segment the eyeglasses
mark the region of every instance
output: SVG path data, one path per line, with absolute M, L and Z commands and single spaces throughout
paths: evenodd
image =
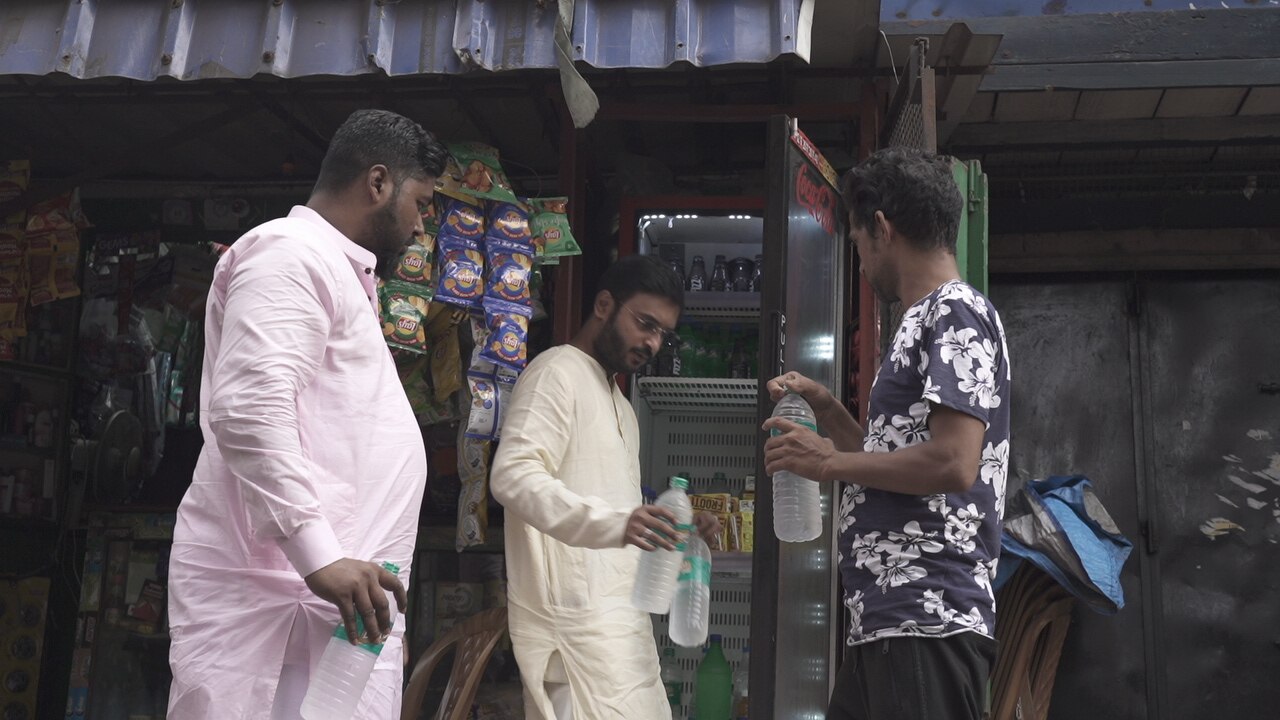
M 666 329 L 652 319 L 641 315 L 625 305 L 622 305 L 634 318 L 641 329 L 649 335 L 658 335 L 664 345 L 680 346 L 683 340 L 674 331 Z

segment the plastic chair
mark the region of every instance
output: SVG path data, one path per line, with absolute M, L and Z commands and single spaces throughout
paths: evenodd
M 437 720 L 465 720 L 470 711 L 487 663 L 498 642 L 507 629 L 507 607 L 500 607 L 481 612 L 464 620 L 434 642 L 417 662 L 412 672 L 403 697 L 401 720 L 418 720 L 432 674 L 441 660 L 456 646 L 456 655 L 441 703 L 433 717 Z
M 1024 563 L 1000 592 L 997 604 L 996 638 L 998 645 L 997 658 L 992 674 L 992 720 L 1046 720 L 1057 669 L 1070 621 L 1074 597 L 1052 578 L 1029 563 Z

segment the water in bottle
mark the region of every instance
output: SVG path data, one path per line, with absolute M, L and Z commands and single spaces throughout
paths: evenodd
M 787 542 L 805 542 L 817 538 L 822 530 L 819 483 L 785 471 L 779 471 L 773 475 L 774 530 L 778 539 Z M 816 431 L 816 419 L 813 411 L 803 397 L 791 390 L 775 406 L 773 417 L 779 417 Z M 776 429 L 771 431 L 771 435 L 778 435 L 782 432 Z
M 308 689 L 301 706 L 301 715 L 304 720 L 349 720 L 353 717 L 377 658 L 384 646 L 379 642 L 368 642 L 352 645 L 344 623 L 339 623 L 325 648 L 318 667 L 310 678 Z M 356 619 L 357 631 L 362 637 L 366 635 L 363 618 L 357 615 Z M 392 563 L 384 563 L 382 567 L 397 575 L 400 569 Z M 395 600 L 392 595 L 389 599 L 394 613 Z
M 733 674 L 733 689 L 732 720 L 749 720 L 749 655 L 750 649 L 749 645 L 744 645 L 742 658 Z
M 675 649 L 669 647 L 664 649 L 660 665 L 660 673 L 673 718 L 680 718 L 681 712 L 683 685 L 683 672 L 675 656 Z
M 673 642 L 683 647 L 699 647 L 706 642 L 709 622 L 711 555 L 707 544 L 695 534 L 691 534 L 689 538 L 677 582 L 669 619 L 669 635 Z
M 706 653 L 698 668 L 695 693 L 694 716 L 699 720 L 730 720 L 732 693 L 732 679 L 730 667 L 723 653 L 720 634 L 712 634 L 710 638 L 710 644 Z
M 657 614 L 664 614 L 668 612 L 685 550 L 685 542 L 680 542 L 674 550 L 665 550 L 660 548 L 641 553 L 631 599 L 632 605 L 637 609 Z M 677 476 L 671 479 L 671 487 L 659 496 L 656 505 L 670 511 L 676 518 L 676 531 L 688 533 L 692 530 L 692 509 L 687 493 L 688 479 Z

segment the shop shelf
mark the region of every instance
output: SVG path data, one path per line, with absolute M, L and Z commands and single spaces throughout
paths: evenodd
M 753 379 L 689 378 L 667 377 L 644 377 L 639 379 L 638 386 L 639 392 L 652 412 L 730 412 L 753 413 L 757 405 L 757 381 Z

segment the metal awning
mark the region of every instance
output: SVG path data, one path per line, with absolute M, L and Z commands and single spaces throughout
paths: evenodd
M 362 75 L 381 72 L 391 76 L 557 68 L 555 34 L 558 0 L 115 0 L 6 0 L 0 7 L 0 75 L 46 75 L 59 72 L 81 79 L 117 77 L 137 80 L 247 78 L 265 74 L 285 78 Z M 697 66 L 768 62 L 787 53 L 808 60 L 812 0 L 575 0 L 570 40 L 574 59 L 598 68 L 664 68 L 681 61 Z

